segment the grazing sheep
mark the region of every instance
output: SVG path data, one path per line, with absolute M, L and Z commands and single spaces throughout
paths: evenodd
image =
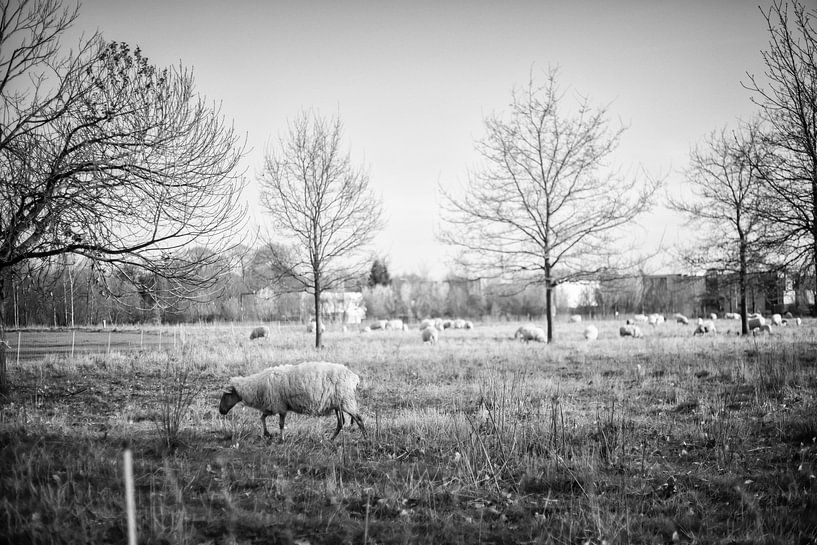
M 259 338 L 270 337 L 270 329 L 266 326 L 260 326 L 253 329 L 249 335 L 249 339 L 252 340 Z
M 444 321 L 442 319 L 438 318 L 433 320 L 433 324 L 435 328 L 439 331 L 443 330 Z
M 389 322 L 386 320 L 378 320 L 370 324 L 370 328 L 372 331 L 377 330 L 385 330 L 386 328 L 386 324 Z
M 726 319 L 735 320 L 740 320 L 741 316 L 740 313 L 738 313 L 728 312 L 724 314 L 724 318 Z
M 425 327 L 434 326 L 435 320 L 433 319 L 424 319 L 420 322 L 419 327 L 420 330 L 427 328 Z
M 659 314 L 654 313 L 648 315 L 648 323 L 653 326 L 656 326 L 660 324 L 665 322 L 665 320 L 664 316 Z
M 591 324 L 585 327 L 584 335 L 585 339 L 589 341 L 592 340 L 596 340 L 598 337 L 598 330 L 596 326 Z
M 403 330 L 403 321 L 400 319 L 387 320 L 383 328 L 383 329 L 388 330 Z
M 257 327 L 250 332 L 250 340 L 257 339 L 264 337 L 269 337 L 270 335 L 268 326 L 263 325 Z
M 648 317 L 646 315 L 642 314 L 638 314 L 634 315 L 634 322 L 646 322 L 648 321 Z
M 764 324 L 760 326 L 752 329 L 753 336 L 761 335 L 765 333 L 772 335 L 772 324 Z
M 469 330 L 474 328 L 474 325 L 472 321 L 466 321 L 465 324 L 465 329 L 469 329 Z
M 371 332 L 371 328 L 368 326 L 364 326 L 360 328 L 360 332 L 363 333 L 369 333 Z
M 784 315 L 785 318 L 789 319 L 793 319 L 794 317 L 794 315 L 790 312 L 792 311 L 787 311 Z
M 710 333 L 716 333 L 716 328 L 712 320 L 704 320 L 699 318 L 695 331 L 693 332 L 693 336 L 699 335 L 704 335 Z
M 453 323 L 453 321 L 451 320 L 443 320 L 442 323 L 442 329 L 448 329 L 452 327 Z
M 687 325 L 689 324 L 689 321 L 687 317 L 677 312 L 674 316 L 676 323 Z
M 776 313 L 771 316 L 771 324 L 776 325 L 774 326 L 779 326 L 783 325 L 783 320 L 781 315 Z
M 314 333 L 316 330 L 317 325 L 315 321 L 310 321 L 307 325 L 307 332 L 310 333 Z M 321 320 L 320 325 L 320 332 L 323 333 L 326 331 L 326 326 Z
M 542 342 L 546 342 L 546 337 L 544 331 L 540 328 L 532 324 L 526 324 L 519 327 L 514 335 L 514 339 L 520 339 L 526 342 L 533 341 Z
M 714 322 L 715 321 L 719 318 L 718 317 L 716 313 L 711 313 L 709 316 L 709 320 Z
M 628 337 L 639 338 L 643 336 L 641 329 L 635 325 L 629 324 L 620 327 L 619 333 L 621 337 Z
M 747 316 L 749 319 L 756 318 L 763 318 L 761 313 L 749 313 Z
M 452 323 L 452 327 L 455 329 L 465 329 L 466 325 L 466 321 L 463 319 L 455 319 Z
M 273 367 L 245 377 L 232 377 L 223 392 L 219 406 L 220 414 L 225 415 L 239 402 L 261 411 L 261 420 L 264 437 L 271 437 L 265 422 L 268 416 L 279 414 L 280 438 L 282 442 L 285 418 L 288 411 L 310 415 L 326 415 L 333 411 L 337 419 L 337 426 L 332 439 L 338 435 L 344 423 L 344 412 L 349 414 L 353 423 L 357 423 L 362 433 L 366 435 L 364 424 L 358 412 L 356 392 L 360 377 L 343 365 L 327 362 L 305 362 L 300 364 Z
M 747 321 L 747 326 L 749 330 L 753 330 L 756 328 L 762 327 L 766 324 L 766 320 L 762 316 L 758 315 L 754 315 L 749 317 Z
M 582 316 L 578 314 L 575 314 L 570 316 L 570 322 L 575 323 L 580 323 L 582 320 Z
M 432 325 L 431 325 L 421 330 L 421 336 L 423 343 L 435 344 L 438 340 L 438 332 L 436 328 Z

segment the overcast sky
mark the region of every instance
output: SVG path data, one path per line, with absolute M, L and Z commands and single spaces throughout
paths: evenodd
M 179 1 L 83 0 L 77 29 L 89 32 L 99 29 L 107 39 L 137 44 L 155 65 L 183 64 L 193 68 L 199 92 L 222 104 L 223 112 L 247 138 L 251 150 L 244 162 L 251 187 L 247 198 L 253 202 L 255 181 L 267 145 L 285 131 L 288 122 L 306 107 L 341 117 L 352 159 L 369 167 L 373 190 L 382 197 L 388 225 L 376 241 L 376 252 L 387 257 L 392 272 L 426 272 L 440 277 L 446 269 L 446 249 L 434 240 L 438 220 L 438 183 L 449 188 L 463 182 L 468 168 L 475 165 L 474 141 L 482 136 L 484 116 L 507 107 L 512 88 L 553 66 L 560 67 L 560 84 L 608 107 L 612 116 L 628 126 L 616 158 L 625 171 L 635 173 L 642 167 L 656 175 L 665 174 L 671 188 L 680 182 L 690 147 L 712 131 L 753 116 L 755 110 L 741 84 L 747 71 L 761 74 L 760 53 L 767 41 L 765 22 L 755 2 L 739 0 L 697 1 L 551 1 L 495 2 L 468 1 L 378 2 Z M 649 243 L 673 244 L 679 237 L 680 220 L 660 208 L 647 219 Z

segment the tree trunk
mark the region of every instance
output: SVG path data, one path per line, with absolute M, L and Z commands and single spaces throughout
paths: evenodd
M 740 302 L 741 330 L 743 335 L 748 335 L 747 301 L 747 281 L 746 258 L 746 245 L 745 241 L 740 241 L 739 270 L 739 294 Z
M 0 400 L 2 400 L 8 392 L 7 368 L 6 357 L 6 340 L 5 291 L 8 285 L 7 278 L 7 269 L 0 269 Z
M 322 346 L 322 339 L 321 326 L 322 322 L 320 316 L 320 299 L 321 291 L 320 278 L 318 274 L 315 274 L 314 293 L 314 299 L 315 321 L 316 325 L 315 328 L 315 347 L 319 350 Z
M 548 278 L 545 283 L 546 297 L 547 331 L 547 342 L 551 343 L 553 339 L 553 287 L 550 280 Z

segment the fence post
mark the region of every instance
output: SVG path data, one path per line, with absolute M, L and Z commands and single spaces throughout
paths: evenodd
M 132 462 L 132 453 L 130 448 L 124 449 L 124 474 L 126 498 L 127 523 L 128 535 L 128 545 L 137 545 L 136 532 L 136 522 L 133 473 Z

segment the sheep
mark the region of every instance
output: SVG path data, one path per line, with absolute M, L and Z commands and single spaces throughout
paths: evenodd
M 780 326 L 783 324 L 783 320 L 781 315 L 776 313 L 772 315 L 771 319 L 771 323 L 776 326 Z
M 421 330 L 421 338 L 424 343 L 435 344 L 438 339 L 438 330 L 432 325 L 430 325 Z
M 674 316 L 676 323 L 687 325 L 689 324 L 689 321 L 687 317 L 682 314 L 678 313 L 677 312 Z
M 693 333 L 693 336 L 699 335 L 704 335 L 710 333 L 716 333 L 716 328 L 712 320 L 704 320 L 699 318 L 696 328 Z
M 434 326 L 436 320 L 432 319 L 423 319 L 420 323 L 419 328 L 420 330 L 425 329 L 425 328 L 430 326 Z
M 474 328 L 474 325 L 472 321 L 465 321 L 465 329 L 469 329 L 469 330 Z
M 383 329 L 388 330 L 403 330 L 403 321 L 400 319 L 387 320 L 383 328 Z
M 231 378 L 223 391 L 219 406 L 219 414 L 226 415 L 238 402 L 243 401 L 245 405 L 260 410 L 264 437 L 271 437 L 266 424 L 267 416 L 279 414 L 280 441 L 283 441 L 284 419 L 289 411 L 301 414 L 322 416 L 334 412 L 338 422 L 332 440 L 339 434 L 344 423 L 344 412 L 350 414 L 352 423 L 356 423 L 365 437 L 365 426 L 358 412 L 356 393 L 359 377 L 344 365 L 322 361 L 317 361 L 269 368 L 248 376 Z
M 519 327 L 514 335 L 514 339 L 520 339 L 526 342 L 532 341 L 545 342 L 546 338 L 544 331 L 540 328 L 532 324 L 526 324 Z
M 314 333 L 316 330 L 317 325 L 315 321 L 313 320 L 314 321 L 310 321 L 307 325 L 307 332 L 310 333 Z M 326 331 L 326 327 L 324 323 L 320 320 L 320 332 L 323 333 Z
M 596 326 L 590 324 L 585 328 L 584 335 L 585 339 L 589 341 L 596 340 L 598 337 L 598 330 Z
M 442 329 L 447 329 L 451 328 L 453 323 L 452 320 L 445 320 L 443 321 L 442 322 Z
M 582 320 L 582 316 L 578 314 L 575 314 L 570 316 L 570 322 L 575 323 L 580 323 Z
M 266 326 L 260 326 L 253 329 L 249 335 L 249 339 L 252 340 L 259 338 L 270 337 L 270 329 Z
M 755 318 L 763 318 L 763 317 L 761 313 L 751 313 L 746 316 L 750 319 Z
M 765 333 L 772 334 L 772 325 L 770 324 L 764 324 L 760 326 L 752 329 L 752 332 L 753 336 L 761 335 Z
M 455 329 L 465 329 L 466 325 L 466 321 L 463 319 L 457 319 L 452 322 L 452 327 Z
M 665 320 L 663 315 L 653 313 L 648 315 L 648 323 L 653 326 L 656 326 L 662 323 L 664 323 Z
M 753 330 L 760 327 L 764 326 L 766 324 L 766 320 L 761 316 L 757 315 L 758 316 L 750 316 L 747 322 L 747 326 L 749 330 Z
M 735 320 L 739 320 L 742 318 L 741 317 L 740 313 L 739 313 L 728 312 L 724 314 L 724 318 L 726 319 Z
M 385 330 L 386 328 L 387 320 L 378 320 L 370 324 L 370 329 L 374 331 L 375 330 Z
M 635 338 L 640 338 L 644 335 L 641 330 L 638 326 L 630 324 L 631 325 L 625 325 L 620 327 L 619 331 L 620 337 L 625 337 L 629 336 Z
M 444 329 L 443 324 L 444 326 L 444 322 L 442 319 L 438 318 L 433 320 L 433 324 L 435 328 L 439 331 L 441 331 Z
M 634 316 L 634 321 L 637 322 L 646 322 L 648 321 L 648 317 L 646 315 L 642 314 L 637 314 L 635 315 Z

